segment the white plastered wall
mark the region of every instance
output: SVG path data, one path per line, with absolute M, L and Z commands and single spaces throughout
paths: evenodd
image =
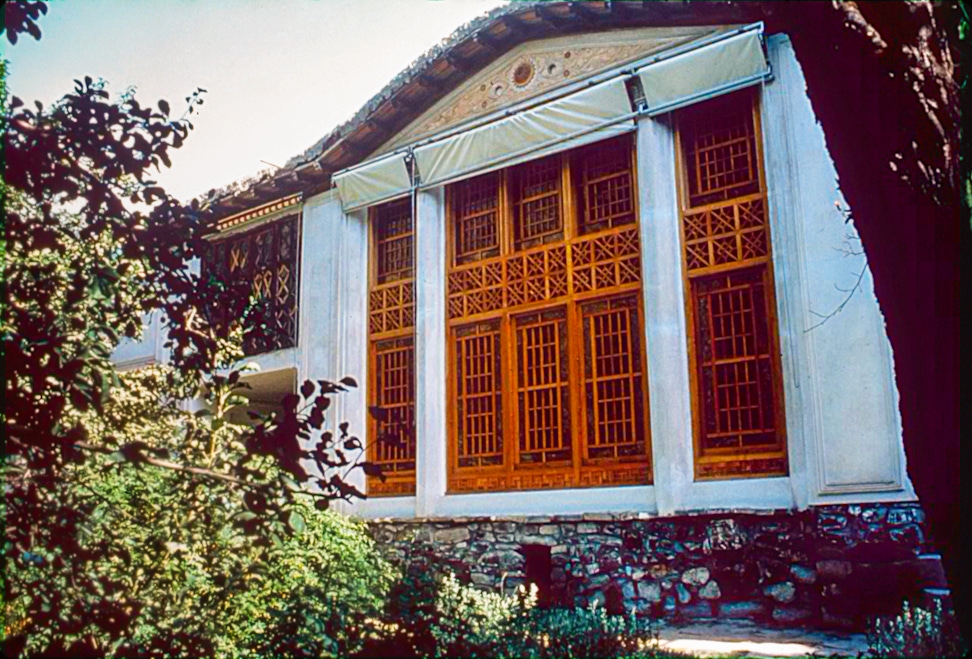
M 807 465 L 800 473 L 806 482 L 798 504 L 862 502 L 880 500 L 912 500 L 916 497 L 906 472 L 898 398 L 894 376 L 892 352 L 866 260 L 852 219 L 846 218 L 847 204 L 840 191 L 837 174 L 821 127 L 814 115 L 801 68 L 787 36 L 775 35 L 767 40 L 775 78 L 763 91 L 763 127 L 774 258 L 782 338 L 787 421 L 792 473 L 796 473 L 794 459 Z

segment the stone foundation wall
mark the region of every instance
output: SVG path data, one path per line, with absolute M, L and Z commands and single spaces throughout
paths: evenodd
M 585 606 L 595 600 L 613 612 L 636 610 L 640 614 L 674 619 L 720 617 L 860 629 L 869 615 L 896 612 L 902 600 L 921 601 L 924 587 L 944 587 L 940 564 L 934 556 L 925 556 L 924 515 L 918 504 L 871 504 L 815 507 L 806 511 L 704 513 L 660 518 L 643 515 L 572 515 L 537 517 L 487 517 L 373 520 L 370 529 L 388 558 L 396 562 L 420 560 L 430 562 L 430 569 L 448 570 L 480 587 L 510 591 L 527 580 L 540 584 L 543 599 L 550 604 Z

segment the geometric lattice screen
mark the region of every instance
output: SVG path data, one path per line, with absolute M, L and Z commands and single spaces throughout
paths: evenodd
M 295 346 L 297 341 L 299 221 L 296 214 L 258 227 L 243 233 L 215 240 L 212 245 L 211 257 L 203 265 L 204 269 L 212 269 L 222 281 L 250 281 L 252 295 L 263 308 L 263 318 L 266 324 L 265 331 L 246 332 L 243 348 L 247 356 Z
M 447 313 L 449 328 L 449 490 L 453 492 L 494 491 L 650 483 L 641 272 L 631 136 L 623 136 L 463 181 L 448 187 L 449 243 L 447 282 Z
M 682 173 L 682 237 L 690 332 L 695 430 L 695 472 L 698 479 L 787 474 L 778 342 L 765 190 L 762 183 L 754 93 L 741 91 L 693 106 L 678 112 Z

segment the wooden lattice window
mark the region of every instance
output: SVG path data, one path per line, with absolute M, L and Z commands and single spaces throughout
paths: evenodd
M 778 342 L 765 192 L 760 165 L 758 119 L 753 92 L 745 90 L 680 111 L 678 121 L 681 149 L 682 240 L 687 291 L 695 425 L 695 472 L 698 479 L 787 474 Z
M 728 95 L 682 110 L 683 142 L 686 154 L 689 205 L 693 207 L 743 196 L 759 191 L 760 187 L 755 131 L 751 104 L 739 99 L 752 97 L 750 91 L 737 95 Z
M 379 206 L 375 210 L 375 235 L 378 284 L 414 276 L 413 252 L 413 228 L 410 198 Z
M 515 246 L 517 250 L 544 243 L 563 239 L 562 204 L 562 171 L 560 155 L 528 163 L 512 169 Z
M 251 295 L 261 307 L 263 328 L 245 332 L 244 351 L 248 356 L 296 346 L 297 339 L 297 317 L 299 218 L 294 215 L 239 233 L 214 240 L 209 260 L 202 267 L 226 281 L 249 281 Z M 225 322 L 233 319 L 222 318 L 219 322 Z
M 499 174 L 493 173 L 480 176 L 452 186 L 454 203 L 454 251 L 457 262 L 467 262 L 495 256 L 499 253 Z
M 621 137 L 580 149 L 573 155 L 579 182 L 582 210 L 579 220 L 579 233 L 587 233 L 633 223 L 635 219 L 635 187 L 633 181 L 633 155 L 628 137 Z
M 640 244 L 636 222 L 632 139 L 627 136 L 580 150 L 543 158 L 447 188 L 451 244 L 447 278 L 449 341 L 449 491 L 458 492 L 646 484 L 650 482 L 647 399 L 641 309 Z M 489 217 L 488 242 L 469 239 L 472 218 Z
M 415 468 L 415 409 L 414 346 L 412 337 L 378 341 L 374 343 L 375 404 L 381 411 L 376 423 L 376 433 L 373 459 L 382 469 L 386 476 L 393 476 L 401 473 L 414 474 Z
M 565 462 L 571 460 L 571 446 L 568 363 L 566 325 L 566 314 L 563 308 L 514 318 L 517 352 L 517 382 L 516 391 L 519 433 L 518 462 L 523 463 Z
M 414 234 L 410 200 L 406 199 L 372 207 L 370 214 L 372 229 L 372 260 L 369 301 L 370 367 L 369 403 L 378 408 L 377 417 L 369 421 L 369 459 L 381 467 L 385 480 L 374 477 L 368 477 L 368 493 L 373 496 L 408 495 L 415 492 L 415 435 L 414 314 Z
M 501 465 L 503 456 L 502 403 L 500 384 L 502 367 L 499 323 L 491 322 L 460 328 L 455 333 L 455 364 L 457 415 L 460 420 L 457 434 L 458 462 L 463 467 L 481 467 Z
M 583 305 L 583 332 L 585 344 L 584 372 L 588 437 L 588 456 L 592 458 L 605 458 L 642 455 L 645 451 L 645 402 L 643 397 L 641 335 L 637 299 L 626 297 Z

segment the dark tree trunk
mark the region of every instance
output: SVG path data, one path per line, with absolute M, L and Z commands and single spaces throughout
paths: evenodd
M 789 33 L 804 73 L 814 110 L 822 125 L 840 179 L 839 184 L 849 204 L 867 256 L 894 353 L 908 471 L 927 516 L 929 539 L 940 551 L 964 637 L 971 638 L 968 613 L 963 603 L 963 546 L 959 513 L 959 272 L 960 242 L 968 256 L 968 222 L 963 222 L 958 187 L 958 90 L 950 52 L 930 3 L 846 3 L 814 2 L 769 8 L 768 25 Z

